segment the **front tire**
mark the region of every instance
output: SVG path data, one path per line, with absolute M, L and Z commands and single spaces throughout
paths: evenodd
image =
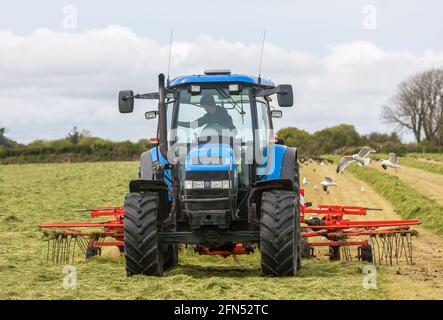
M 138 275 L 159 276 L 163 275 L 163 256 L 157 233 L 158 231 L 157 223 L 158 203 L 158 194 L 149 192 L 143 192 L 139 193 L 130 193 L 126 196 L 124 210 L 124 237 L 125 247 L 126 269 L 128 276 Z
M 297 273 L 299 264 L 300 254 L 299 250 L 300 246 L 299 242 L 300 238 L 299 215 L 299 198 L 296 192 L 279 190 L 269 191 L 262 194 L 261 213 L 260 243 L 261 259 L 261 271 L 264 276 L 293 276 Z

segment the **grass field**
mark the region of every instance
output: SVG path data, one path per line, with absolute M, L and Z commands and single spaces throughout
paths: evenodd
M 378 290 L 365 290 L 362 285 L 364 275 L 362 271 L 363 264 L 356 262 L 330 262 L 323 258 L 303 261 L 304 267 L 297 278 L 264 278 L 260 276 L 258 252 L 248 256 L 240 256 L 237 261 L 232 258 L 210 257 L 195 255 L 190 247 L 181 249 L 179 266 L 167 272 L 164 277 L 125 277 L 124 260 L 114 249 L 107 250 L 103 256 L 87 260 L 79 259 L 74 263 L 77 270 L 78 283 L 76 291 L 63 289 L 63 266 L 46 262 L 46 246 L 36 225 L 42 222 L 89 220 L 87 215 L 74 212 L 75 208 L 92 207 L 121 203 L 129 180 L 136 177 L 138 162 L 110 162 L 105 163 L 53 164 L 40 164 L 0 166 L 0 261 L 0 276 L 2 280 L 0 299 L 178 299 L 382 299 L 409 298 L 443 298 L 441 279 L 442 262 L 439 255 L 435 256 L 434 250 L 422 249 L 415 266 L 378 267 Z M 366 183 L 366 195 L 340 188 L 332 192 L 333 199 L 371 206 L 382 206 L 389 210 L 390 204 L 374 192 Z M 322 175 L 334 172 L 331 165 L 313 172 L 311 167 L 303 167 L 302 172 L 310 175 L 310 179 L 316 180 Z M 440 249 L 442 245 L 441 238 L 425 233 L 423 240 Z M 355 186 L 362 183 L 351 176 L 342 176 L 343 182 Z M 330 200 L 322 192 L 312 193 L 311 200 L 320 201 Z
M 439 162 L 443 162 L 443 153 L 410 153 L 406 154 L 407 159 L 408 158 L 424 160 Z
M 443 156 L 440 154 L 407 154 L 406 157 L 401 157 L 399 162 L 401 166 L 404 166 L 417 169 L 431 173 L 436 174 L 443 175 L 443 162 L 439 159 L 443 159 Z M 379 159 L 388 159 L 389 156 L 386 154 L 373 154 L 370 158 Z

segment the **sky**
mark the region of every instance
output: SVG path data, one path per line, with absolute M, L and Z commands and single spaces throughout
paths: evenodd
M 234 73 L 258 74 L 261 43 L 264 29 L 266 36 L 263 58 L 262 76 L 275 82 L 292 84 L 295 92 L 295 107 L 283 110 L 283 119 L 275 119 L 275 128 L 294 126 L 311 132 L 342 123 L 354 124 L 359 132 L 368 133 L 374 131 L 389 132 L 394 129 L 380 121 L 381 108 L 394 93 L 398 84 L 416 72 L 443 65 L 443 1 L 434 0 L 372 1 L 348 0 L 326 1 L 199 1 L 195 0 L 158 2 L 138 1 L 28 1 L 17 0 L 0 2 L 0 127 L 7 127 L 7 136 L 24 144 L 37 139 L 63 138 L 73 126 L 90 131 L 92 135 L 117 140 L 135 140 L 154 136 L 155 123 L 144 119 L 143 112 L 155 109 L 155 102 L 137 101 L 134 114 L 118 114 L 117 100 L 118 90 L 131 89 L 139 93 L 155 91 L 157 73 L 167 72 L 170 30 L 173 29 L 171 77 L 187 74 L 198 74 L 209 68 L 229 68 Z M 405 133 L 404 140 L 410 140 L 411 136 Z

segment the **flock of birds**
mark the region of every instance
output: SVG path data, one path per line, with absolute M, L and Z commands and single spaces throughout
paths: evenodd
M 358 153 L 353 155 L 345 156 L 341 159 L 337 167 L 336 172 L 337 174 L 341 174 L 345 169 L 348 165 L 354 162 L 358 163 L 360 166 L 365 167 L 369 166 L 371 160 L 369 157 L 370 154 L 376 152 L 376 150 L 372 148 L 368 147 L 363 147 Z M 383 169 L 386 170 L 389 168 L 394 168 L 396 171 L 400 168 L 399 163 L 399 157 L 394 153 L 389 153 L 389 158 L 380 160 L 380 164 Z M 338 186 L 336 182 L 330 177 L 325 177 L 320 183 L 324 192 L 329 194 L 329 188 Z M 308 179 L 305 176 L 302 181 L 302 185 L 308 185 L 309 183 Z M 318 186 L 314 184 L 314 191 L 318 190 Z M 365 192 L 364 186 L 361 186 L 360 191 Z M 324 165 L 323 162 L 319 162 L 319 165 Z

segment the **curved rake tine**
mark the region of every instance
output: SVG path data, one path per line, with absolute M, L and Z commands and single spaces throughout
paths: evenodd
M 73 264 L 74 263 L 75 255 L 75 249 L 78 244 L 77 242 L 78 238 L 79 237 L 75 236 L 73 248 L 72 252 L 72 256 L 71 260 Z
M 72 236 L 70 236 L 67 240 L 67 251 L 66 249 L 64 260 L 65 258 L 65 263 L 68 264 L 69 262 L 70 252 L 71 248 Z
M 401 254 L 402 256 L 404 250 L 405 260 L 407 264 L 408 261 L 407 253 L 406 251 L 406 247 L 404 241 L 404 237 L 402 234 L 401 239 Z
M 392 233 L 388 234 L 388 247 L 389 253 L 388 251 L 389 255 L 388 253 L 389 259 L 389 265 L 393 266 L 392 259 L 393 245 L 393 241 L 394 239 L 392 234 L 390 234 Z
M 407 241 L 408 248 L 409 254 L 409 261 L 411 265 L 413 264 L 412 253 L 412 238 L 410 233 L 407 233 L 406 237 Z
M 49 262 L 50 248 L 50 244 L 51 240 L 49 239 L 48 240 L 47 256 L 47 262 Z
M 59 234 L 56 239 L 55 248 L 55 263 L 58 264 L 59 262 L 59 254 L 60 240 L 60 238 Z
M 380 238 L 380 242 L 382 243 L 381 261 L 385 261 L 385 258 L 386 254 L 385 252 L 386 248 L 385 250 L 386 244 L 385 246 L 385 241 L 384 237 L 380 237 L 382 236 L 378 237 Z
M 395 235 L 395 261 L 397 265 L 398 263 L 398 249 L 400 245 L 400 236 L 397 232 Z

